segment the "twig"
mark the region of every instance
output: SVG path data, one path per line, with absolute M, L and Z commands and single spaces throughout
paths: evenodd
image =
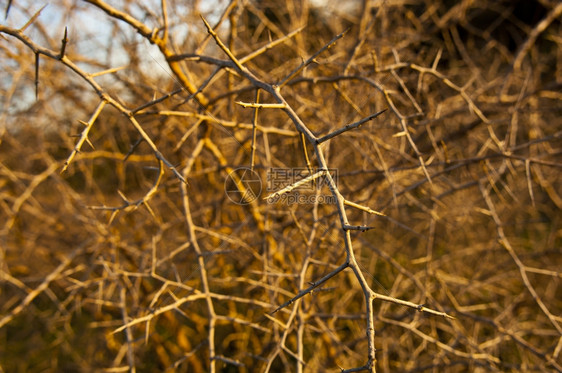
M 272 41 L 271 42 L 241 58 L 240 59 L 240 63 L 244 64 L 244 63 L 248 62 L 253 59 L 267 51 L 284 42 L 289 39 L 290 39 L 299 33 L 304 29 L 304 26 L 291 32 L 284 36 Z
M 9 13 L 9 11 L 10 9 L 12 4 L 12 0 L 8 0 L 7 5 L 5 11 L 5 19 L 6 21 Z
M 35 95 L 36 101 L 38 98 L 39 78 L 39 64 L 40 60 L 39 53 L 35 53 Z
M 126 66 L 121 66 L 113 68 L 112 68 L 97 72 L 90 74 L 91 77 L 96 77 L 117 72 L 126 68 L 128 67 Z
M 201 15 L 201 19 L 202 19 L 209 33 L 215 40 L 219 46 L 228 56 L 241 71 L 245 70 L 245 69 L 240 62 L 234 55 L 226 45 L 222 43 L 222 41 L 218 38 L 217 34 L 208 23 L 205 18 Z
M 181 183 L 181 190 L 183 206 L 183 211 L 187 232 L 191 245 L 197 256 L 197 264 L 199 269 L 202 292 L 203 293 L 206 305 L 208 317 L 208 328 L 207 337 L 209 349 L 210 372 L 214 373 L 216 368 L 215 360 L 216 354 L 216 350 L 215 337 L 217 318 L 211 293 L 209 282 L 209 275 L 208 275 L 202 249 L 200 248 L 191 214 L 191 210 L 186 185 Z M 184 173 L 186 178 L 190 170 L 189 168 L 185 168 Z
M 257 132 L 258 115 L 259 107 L 256 107 L 254 113 L 253 120 L 252 124 L 253 124 L 252 136 L 251 151 L 251 156 L 250 167 L 251 171 L 254 171 L 255 161 L 256 146 Z M 259 103 L 260 95 L 260 90 L 256 89 L 255 103 Z
M 125 335 L 127 343 L 127 358 L 129 370 L 131 372 L 136 372 L 135 364 L 134 345 L 133 347 L 134 340 L 131 328 L 127 327 L 125 330 Z M 126 290 L 124 285 L 121 285 L 120 294 L 120 305 L 123 323 L 127 324 L 129 318 L 127 308 Z
M 65 56 L 65 52 L 68 41 L 67 34 L 67 27 L 65 27 L 63 38 L 61 41 L 62 45 L 61 46 L 61 50 L 60 54 L 59 59 L 61 59 Z
M 317 281 L 312 283 L 307 289 L 302 290 L 295 296 L 273 310 L 270 314 L 275 314 L 280 310 L 284 308 L 289 306 L 297 300 L 310 293 L 315 289 L 348 267 L 350 263 L 346 262 L 345 263 L 336 268 L 335 270 L 329 273 Z
M 375 227 L 359 225 L 349 225 L 345 224 L 344 226 L 343 224 L 343 229 L 347 231 L 350 230 L 357 230 L 363 232 L 370 230 L 375 228 Z
M 245 108 L 256 108 L 283 109 L 287 106 L 285 104 L 267 103 L 247 103 L 239 101 L 235 102 L 235 103 Z
M 535 200 L 533 190 L 531 175 L 530 163 L 531 163 L 529 159 L 525 159 L 525 166 L 526 174 L 527 184 L 529 195 L 530 196 L 533 207 L 535 206 Z
M 528 37 L 522 45 L 521 45 L 513 62 L 513 70 L 516 71 L 520 70 L 522 62 L 529 50 L 534 45 L 536 40 L 541 33 L 545 31 L 548 26 L 557 18 L 562 14 L 562 2 L 559 2 L 547 15 L 546 17 L 539 22 L 537 24 L 531 31 Z
M 387 111 L 389 109 L 384 109 L 374 114 L 372 114 L 356 122 L 349 124 L 342 128 L 338 130 L 332 132 L 325 136 L 321 137 L 316 140 L 319 144 L 324 142 L 352 129 L 360 127 L 363 124 L 377 117 L 381 114 Z
M 16 30 L 0 25 L 0 31 L 16 37 L 29 47 L 36 55 L 36 60 L 38 60 L 38 55 L 41 54 L 60 61 L 72 70 L 90 85 L 100 97 L 100 98 L 116 108 L 120 112 L 126 116 L 131 123 L 150 147 L 157 159 L 161 160 L 167 167 L 171 169 L 175 176 L 184 183 L 186 182 L 181 175 L 169 161 L 164 156 L 158 149 L 152 140 L 134 117 L 134 113 L 126 108 L 116 99 L 112 97 L 98 84 L 94 80 L 91 75 L 85 72 L 76 65 L 66 56 L 60 57 L 60 53 L 55 52 L 46 48 L 41 47 L 35 43 L 20 31 Z M 95 0 L 86 0 L 97 3 L 105 3 Z M 36 62 L 36 75 L 38 75 L 38 65 Z
M 490 197 L 489 193 L 484 186 L 482 182 L 479 182 L 480 190 L 495 224 L 501 246 L 507 251 L 518 268 L 520 273 L 520 276 L 525 286 L 539 307 L 559 334 L 562 335 L 562 328 L 556 318 L 545 305 L 527 276 L 525 264 L 521 261 L 504 232 L 503 228 L 503 224 L 498 215 L 494 205 Z
M 40 14 L 45 8 L 48 4 L 45 4 L 36 12 L 34 14 L 18 31 L 22 33 L 38 18 Z
M 437 311 L 429 308 L 424 305 L 411 302 L 399 299 L 393 297 L 378 293 L 374 293 L 375 298 L 385 301 L 404 306 L 414 309 L 420 312 L 423 312 L 446 318 L 451 320 L 455 320 L 456 318 L 444 312 Z
M 86 206 L 90 209 L 95 210 L 102 210 L 113 211 L 108 224 L 111 224 L 119 211 L 121 210 L 128 211 L 132 210 L 136 210 L 139 206 L 144 205 L 155 220 L 158 220 L 156 216 L 148 204 L 150 200 L 155 194 L 158 190 L 161 183 L 163 179 L 164 171 L 163 162 L 159 160 L 158 165 L 158 175 L 154 183 L 148 192 L 141 198 L 135 201 L 130 201 L 121 191 L 117 191 L 124 202 L 124 204 L 116 207 L 98 206 Z
M 386 216 L 385 214 L 374 210 L 370 208 L 353 202 L 345 199 L 344 204 L 364 211 L 365 211 L 371 214 L 382 216 Z
M 163 30 L 164 30 L 162 39 L 165 43 L 168 39 L 169 25 L 168 19 L 168 15 L 166 3 L 166 0 L 161 0 L 161 5 L 163 21 Z
M 32 291 L 21 301 L 19 305 L 14 308 L 6 315 L 0 319 L 0 329 L 8 323 L 15 317 L 21 313 L 35 298 L 48 289 L 49 286 L 52 282 L 60 277 L 62 273 L 72 261 L 75 257 L 82 253 L 87 246 L 85 244 L 71 252 L 70 255 L 64 257 L 61 263 L 48 275 L 44 279 L 41 284 Z
M 349 31 L 349 28 L 344 31 L 335 37 L 321 48 L 308 59 L 302 63 L 284 78 L 278 85 L 281 88 L 302 70 L 312 62 L 313 62 L 316 57 L 331 47 Z
M 84 142 L 87 141 L 89 142 L 88 137 L 89 132 L 91 129 L 97 118 L 103 109 L 107 102 L 102 100 L 98 105 L 94 112 L 87 123 L 82 122 L 85 126 L 84 130 L 83 130 L 80 138 L 76 144 L 73 150 L 67 159 L 61 171 L 59 172 L 63 173 L 65 172 L 74 158 L 81 150 L 81 148 Z

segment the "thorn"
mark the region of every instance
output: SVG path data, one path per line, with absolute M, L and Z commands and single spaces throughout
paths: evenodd
M 92 149 L 95 150 L 95 147 L 94 146 L 89 139 L 89 138 L 86 137 L 85 141 L 89 144 Z
M 19 29 L 19 31 L 23 33 L 37 18 L 44 9 L 48 4 L 46 4 L 38 10 L 28 21 L 24 26 Z
M 67 35 L 67 28 L 65 25 L 64 35 L 62 41 L 62 45 L 59 59 L 62 59 L 65 55 L 65 51 L 68 40 Z
M 10 9 L 12 4 L 12 0 L 8 0 L 7 6 L 5 12 L 5 19 L 6 21 L 9 13 L 9 11 Z
M 39 53 L 36 53 L 35 56 L 35 92 L 36 100 L 38 99 L 38 95 L 39 77 Z
M 119 195 L 123 200 L 123 201 L 129 205 L 130 203 L 123 193 L 119 190 L 117 190 L 117 191 Z

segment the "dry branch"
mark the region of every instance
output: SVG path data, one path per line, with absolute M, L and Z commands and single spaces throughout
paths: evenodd
M 124 1 L 114 6 L 102 0 L 88 0 L 74 7 L 57 0 L 48 7 L 56 9 L 64 24 L 17 1 L 5 8 L 7 22 L 0 26 L 0 229 L 0 327 L 5 332 L 0 371 L 136 371 L 330 371 L 561 371 L 560 277 L 561 139 L 559 78 L 561 6 L 554 1 L 506 2 L 371 2 L 328 2 L 320 8 L 313 2 L 229 1 L 206 10 L 202 2 Z M 248 195 L 253 198 L 236 200 L 231 194 Z M 85 21 L 97 24 L 91 33 Z

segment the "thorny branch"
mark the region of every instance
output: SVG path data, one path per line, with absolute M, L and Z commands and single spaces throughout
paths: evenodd
M 559 35 L 561 6 L 554 1 L 532 1 L 535 13 L 521 12 L 520 6 L 481 2 L 396 4 L 364 1 L 355 13 L 340 5 L 319 7 L 310 2 L 229 1 L 208 11 L 194 4 L 161 0 L 158 7 L 128 0 L 116 7 L 102 0 L 87 0 L 71 9 L 56 3 L 66 23 L 54 27 L 46 20 L 44 8 L 27 10 L 23 2 L 8 2 L 0 32 L 0 98 L 0 220 L 5 222 L 0 233 L 0 324 L 7 352 L 0 357 L 0 371 L 91 370 L 93 366 L 111 371 L 159 370 L 196 371 L 325 371 L 338 367 L 343 372 L 371 371 L 562 370 L 559 362 L 562 351 L 559 286 L 560 274 L 560 150 L 558 62 L 562 45 Z M 74 13 L 83 11 L 111 31 L 111 43 L 87 47 L 107 54 L 106 59 L 80 55 L 76 44 L 104 35 L 71 25 Z M 267 182 L 275 170 L 296 170 L 263 195 L 238 171 L 241 167 Z M 229 199 L 226 178 L 240 195 L 257 197 L 235 202 Z M 129 62 L 114 68 L 112 58 L 122 54 Z M 279 197 L 305 197 L 306 202 L 286 203 Z M 149 43 L 155 46 L 156 57 L 142 49 Z M 166 180 L 166 170 L 171 170 L 177 178 Z M 60 360 L 43 359 L 56 353 Z

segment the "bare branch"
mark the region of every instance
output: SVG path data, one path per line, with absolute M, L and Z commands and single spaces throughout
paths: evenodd
M 331 139 L 343 133 L 352 129 L 359 128 L 363 124 L 377 117 L 389 109 L 384 109 L 376 113 L 368 116 L 364 118 L 359 121 L 349 124 L 342 128 L 338 130 L 332 132 L 322 137 L 317 139 L 317 143 L 321 143 Z

